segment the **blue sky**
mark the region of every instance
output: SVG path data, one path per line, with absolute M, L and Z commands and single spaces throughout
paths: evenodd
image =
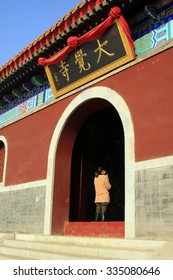
M 2 66 L 17 54 L 24 48 L 34 40 L 38 38 L 42 34 L 52 26 L 54 26 L 57 20 L 61 20 L 64 14 L 68 14 L 71 9 L 76 7 L 79 2 L 83 2 L 83 0 L 31 0 L 27 1 L 19 0 L 5 0 L 1 1 L 0 14 L 1 18 L 0 41 L 0 66 Z

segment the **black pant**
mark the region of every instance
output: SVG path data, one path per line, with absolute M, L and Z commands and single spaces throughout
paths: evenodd
M 107 208 L 108 203 L 96 203 L 96 208 L 95 221 L 98 221 L 99 217 L 100 213 L 101 215 L 101 220 L 104 221 L 105 221 L 105 215 Z
M 108 203 L 96 203 L 96 213 L 105 213 L 107 210 Z

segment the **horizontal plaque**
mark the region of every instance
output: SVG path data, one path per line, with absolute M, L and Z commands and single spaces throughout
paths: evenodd
M 89 82 L 119 67 L 134 59 L 134 55 L 131 49 L 128 39 L 123 30 L 117 18 L 114 23 L 100 36 L 96 40 L 92 40 L 83 44 L 78 46 L 75 50 L 72 50 L 64 60 L 56 64 L 51 64 L 45 66 L 46 73 L 55 98 L 56 98 Z

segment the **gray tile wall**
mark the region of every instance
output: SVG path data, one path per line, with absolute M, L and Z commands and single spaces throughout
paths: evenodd
M 136 237 L 163 238 L 173 238 L 173 166 L 168 166 L 166 167 L 153 168 L 140 171 L 136 171 L 135 175 L 136 197 Z
M 46 187 L 36 187 L 20 190 L 0 192 L 0 232 L 17 232 L 38 233 L 43 233 L 44 221 L 45 199 Z

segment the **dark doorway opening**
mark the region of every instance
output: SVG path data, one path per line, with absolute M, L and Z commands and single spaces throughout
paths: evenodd
M 69 221 L 94 221 L 95 209 L 94 198 L 95 200 L 95 194 L 93 182 L 94 178 L 94 173 L 98 165 L 99 166 L 105 166 L 107 170 L 112 187 L 110 191 L 110 197 L 111 201 L 108 208 L 106 219 L 108 221 L 124 221 L 124 133 L 122 123 L 118 113 L 112 105 L 107 108 L 96 112 L 90 115 L 83 124 L 76 138 L 73 149 L 71 169 L 71 180 L 70 203 Z

